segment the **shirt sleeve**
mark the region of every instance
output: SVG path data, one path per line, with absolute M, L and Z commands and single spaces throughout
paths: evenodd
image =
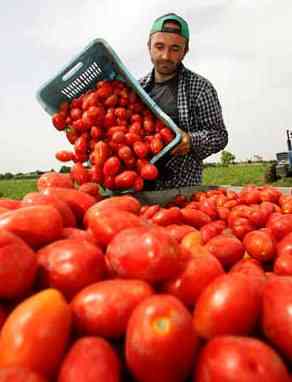
M 192 151 L 199 160 L 203 160 L 209 156 L 222 150 L 228 144 L 228 134 L 223 119 L 221 106 L 215 89 L 212 85 L 208 85 L 200 93 L 196 101 L 195 112 L 198 122 L 199 130 L 195 132 L 190 132 Z

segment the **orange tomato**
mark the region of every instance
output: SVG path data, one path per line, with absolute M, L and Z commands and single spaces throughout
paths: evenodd
M 25 300 L 16 307 L 7 318 L 2 328 L 0 336 L 0 368 L 7 367 L 20 367 L 27 368 L 46 377 L 51 377 L 61 361 L 69 338 L 71 323 L 71 310 L 61 293 L 54 289 L 47 289 Z

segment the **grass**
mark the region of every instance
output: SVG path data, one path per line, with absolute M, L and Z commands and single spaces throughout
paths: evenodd
M 255 184 L 259 186 L 265 184 L 265 173 L 269 166 L 268 164 L 263 164 L 255 165 L 231 165 L 227 167 L 208 167 L 204 169 L 203 178 L 203 184 L 210 185 L 220 185 L 243 186 L 249 184 Z M 286 178 L 280 179 L 270 184 L 276 187 L 292 187 L 292 177 L 288 177 Z
M 203 184 L 226 185 L 230 185 L 237 186 L 254 183 L 255 184 L 260 185 L 264 184 L 264 176 L 267 165 L 249 165 L 241 166 L 235 165 L 231 165 L 227 167 L 208 167 L 204 169 L 203 178 Z
M 20 199 L 26 194 L 37 190 L 36 185 L 36 180 L 34 179 L 21 179 L 13 180 L 15 179 L 11 179 L 9 180 L 0 180 L 0 196 L 5 198 Z
M 268 164 L 260 164 L 258 165 L 231 165 L 227 167 L 208 167 L 204 169 L 203 180 L 203 184 L 208 185 L 220 185 L 243 186 L 247 184 L 251 184 L 262 185 L 266 183 L 264 177 Z M 10 180 L 0 180 L 0 196 L 3 197 L 16 199 L 20 199 L 29 192 L 36 191 L 36 179 L 27 179 L 19 180 L 12 179 Z M 284 178 L 271 184 L 277 187 L 292 187 L 292 177 Z

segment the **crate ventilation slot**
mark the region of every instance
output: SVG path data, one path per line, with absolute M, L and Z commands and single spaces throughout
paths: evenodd
M 97 63 L 93 62 L 82 74 L 62 90 L 61 93 L 67 97 L 67 98 L 71 99 L 78 96 L 84 92 L 84 90 L 86 90 L 91 87 L 93 83 L 95 83 L 97 79 L 100 75 L 102 72 L 102 70 Z

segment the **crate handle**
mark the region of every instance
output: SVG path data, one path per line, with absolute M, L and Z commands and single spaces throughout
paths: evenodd
M 62 79 L 64 82 L 68 80 L 73 77 L 76 73 L 76 72 L 80 70 L 83 65 L 83 64 L 84 63 L 80 62 L 78 63 L 66 73 L 62 76 Z

